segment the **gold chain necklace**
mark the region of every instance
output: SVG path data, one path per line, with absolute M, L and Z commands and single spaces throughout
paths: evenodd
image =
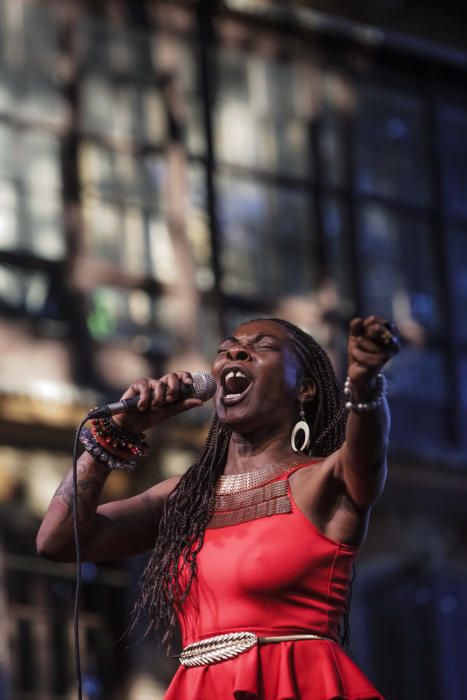
M 254 471 L 220 476 L 216 484 L 216 495 L 232 494 L 236 493 L 245 492 L 264 485 L 275 478 L 287 472 L 295 466 L 296 466 L 315 459 L 307 457 L 301 460 L 293 459 L 283 462 L 271 464 L 262 469 Z
M 270 465 L 260 470 L 236 474 L 219 476 L 216 486 L 214 511 L 206 528 L 219 528 L 238 524 L 274 515 L 292 513 L 292 505 L 288 490 L 288 481 L 284 479 L 275 482 L 276 478 L 290 471 L 295 466 L 321 461 L 321 458 L 308 458 L 300 460 L 296 458 L 288 461 Z

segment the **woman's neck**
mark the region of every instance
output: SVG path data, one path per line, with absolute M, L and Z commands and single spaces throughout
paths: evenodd
M 291 448 L 289 431 L 279 431 L 275 433 L 269 430 L 261 434 L 248 435 L 233 433 L 230 440 L 228 454 L 224 474 L 233 474 L 253 471 L 261 469 L 271 464 L 292 461 L 299 461 L 300 457 Z

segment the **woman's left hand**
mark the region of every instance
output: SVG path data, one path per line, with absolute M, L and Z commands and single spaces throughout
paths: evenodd
M 377 375 L 388 361 L 400 351 L 400 334 L 394 324 L 379 316 L 370 316 L 364 319 L 358 317 L 351 320 L 349 325 L 350 333 L 348 343 L 348 373 L 353 389 L 363 393 L 374 391 Z

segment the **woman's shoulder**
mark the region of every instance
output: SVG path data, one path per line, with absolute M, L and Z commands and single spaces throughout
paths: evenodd
M 336 452 L 328 456 L 312 458 L 290 474 L 289 481 L 291 490 L 294 497 L 307 510 L 324 512 L 335 507 L 335 503 L 342 497 L 343 487 L 338 474 Z
M 336 459 L 333 454 L 326 456 L 312 456 L 305 458 L 301 463 L 297 465 L 291 470 L 289 478 L 297 483 L 311 479 L 315 480 L 316 479 L 325 477 L 327 475 L 331 475 L 335 472 L 336 466 Z

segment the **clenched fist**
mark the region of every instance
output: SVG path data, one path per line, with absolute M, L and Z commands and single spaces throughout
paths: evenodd
M 364 319 L 355 317 L 349 324 L 350 333 L 348 343 L 348 374 L 352 387 L 352 392 L 358 394 L 363 399 L 374 391 L 378 374 L 387 362 L 400 351 L 400 334 L 394 324 L 379 316 L 370 316 Z

